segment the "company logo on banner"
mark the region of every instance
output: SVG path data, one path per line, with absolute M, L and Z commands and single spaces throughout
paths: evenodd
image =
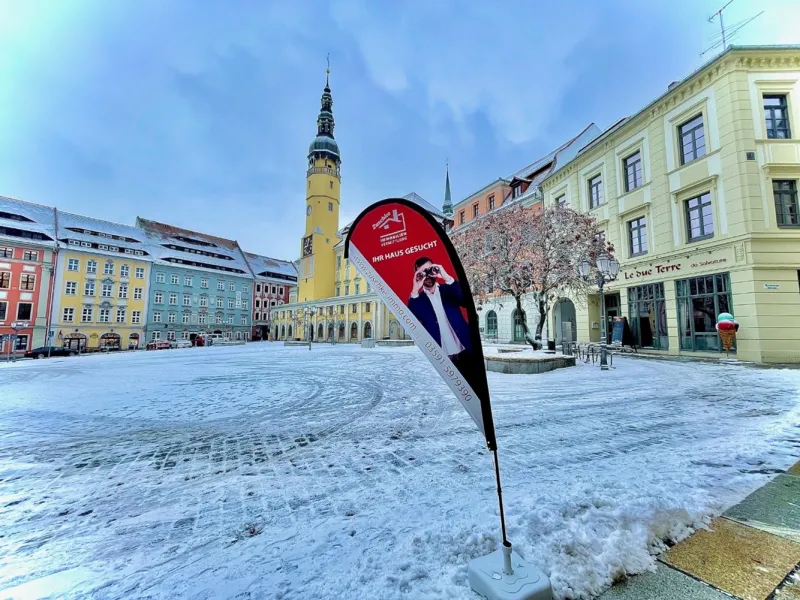
M 477 315 L 467 279 L 460 261 L 446 233 L 427 211 L 406 199 L 388 199 L 377 202 L 363 211 L 351 227 L 346 241 L 345 255 L 373 288 L 443 378 L 485 436 L 489 449 L 495 450 L 496 444 Z

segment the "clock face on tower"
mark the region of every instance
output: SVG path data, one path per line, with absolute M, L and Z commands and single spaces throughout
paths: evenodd
M 309 205 L 307 207 L 307 215 L 309 215 L 310 216 L 312 212 L 312 207 L 313 206 Z
M 313 252 L 313 247 L 312 243 L 313 239 L 312 236 L 308 236 L 303 239 L 303 256 L 310 256 Z

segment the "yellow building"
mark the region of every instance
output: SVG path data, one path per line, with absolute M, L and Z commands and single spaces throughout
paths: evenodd
M 544 203 L 562 203 L 595 216 L 621 263 L 620 276 L 606 287 L 606 315 L 600 316 L 599 295 L 558 301 L 550 318 L 557 340 L 569 322 L 578 341 L 600 341 L 601 328 L 616 316 L 626 316 L 640 345 L 654 352 L 697 357 L 720 357 L 721 347 L 714 326 L 719 312 L 731 312 L 740 324 L 735 355 L 742 360 L 773 363 L 800 363 L 800 223 L 797 188 L 800 184 L 800 46 L 785 47 L 732 47 L 683 80 L 670 84 L 666 92 L 638 113 L 615 124 L 542 182 Z
M 327 77 L 317 123 L 317 136 L 309 147 L 305 207 L 306 221 L 304 234 L 301 241 L 301 257 L 298 262 L 298 286 L 295 298 L 293 293 L 289 303 L 272 309 L 273 339 L 288 340 L 296 339 L 332 342 L 360 342 L 363 338 L 405 340 L 404 330 L 357 272 L 344 257 L 344 242 L 349 226 L 339 228 L 341 155 L 334 134 L 333 100 Z M 405 197 L 423 207 L 442 223 L 446 221 L 446 216 L 413 192 Z
M 81 350 L 140 348 L 145 343 L 144 330 L 147 312 L 148 285 L 151 265 L 144 232 L 136 228 L 58 211 L 58 234 L 59 254 L 54 285 L 51 321 L 55 344 Z

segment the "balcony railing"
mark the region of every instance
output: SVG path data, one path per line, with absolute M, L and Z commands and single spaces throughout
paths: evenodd
M 340 171 L 337 169 L 329 167 L 312 167 L 307 170 L 307 175 L 318 174 L 325 174 L 330 175 L 341 179 Z

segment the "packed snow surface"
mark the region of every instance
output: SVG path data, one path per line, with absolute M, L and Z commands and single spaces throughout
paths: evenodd
M 474 424 L 417 348 L 367 349 L 349 345 L 300 347 L 263 343 L 237 347 L 218 347 L 27 361 L 0 368 L 0 597 L 109 598 L 474 599 L 467 582 L 467 561 L 495 550 L 500 540 L 492 461 Z M 549 574 L 557 598 L 591 598 L 625 574 L 648 570 L 666 541 L 679 539 L 795 461 L 800 450 L 800 371 L 615 357 L 611 372 L 585 364 L 540 375 L 489 374 L 510 536 L 517 552 Z

